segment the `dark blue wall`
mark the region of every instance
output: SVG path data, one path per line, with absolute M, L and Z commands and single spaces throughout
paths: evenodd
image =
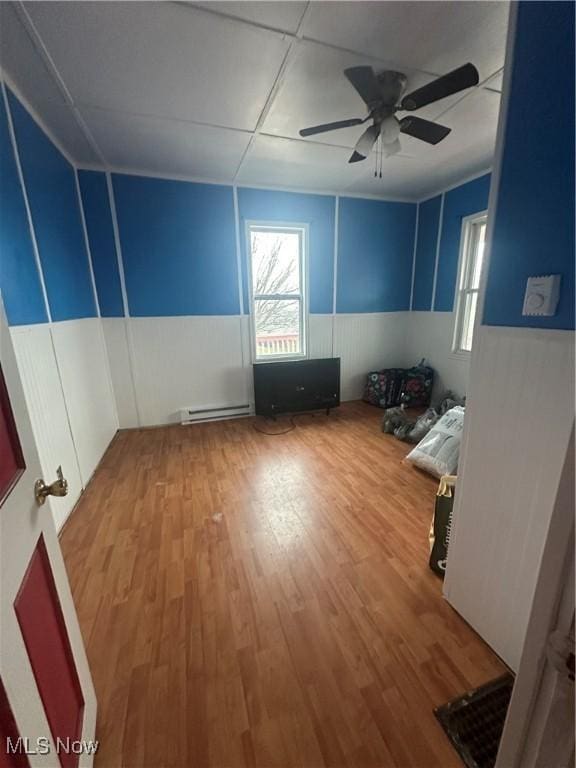
M 309 239 L 310 253 L 308 270 L 309 280 L 309 308 L 311 313 L 321 314 L 332 313 L 333 305 L 334 238 L 335 220 L 335 198 L 330 196 L 240 188 L 238 194 L 243 272 L 244 307 L 247 312 L 249 307 L 248 292 L 248 283 L 246 275 L 246 247 L 245 224 L 247 220 L 253 220 L 305 224 L 309 224 Z
M 441 194 L 424 202 L 419 204 L 418 223 L 418 233 L 415 266 L 413 299 L 412 306 L 413 311 L 430 311 L 432 306 L 434 276 L 441 206 Z
M 40 280 L 36 263 L 25 205 L 9 131 L 4 101 L 0 94 L 0 285 L 9 325 L 15 325 L 47 322 L 47 318 Z
M 9 101 L 37 243 L 40 255 L 52 319 L 56 321 L 96 316 L 96 310 L 81 220 L 74 170 L 10 91 Z
M 79 171 L 78 175 L 94 273 L 101 316 L 106 317 L 120 317 L 124 315 L 123 303 L 112 219 L 105 173 L 96 171 Z
M 339 233 L 337 271 L 337 313 L 386 312 L 408 310 L 410 305 L 411 284 L 416 208 L 415 204 L 390 202 L 342 197 L 339 202 Z
M 445 193 L 444 200 L 444 206 L 438 263 L 434 311 L 453 311 L 458 265 L 462 224 L 462 218 L 487 209 L 489 194 L 491 175 L 487 174 L 479 178 L 461 185 Z
M 233 191 L 231 187 L 113 174 L 113 182 L 129 309 L 131 316 L 230 315 L 239 314 L 239 304 L 234 215 Z
M 483 322 L 488 325 L 575 329 L 574 307 L 574 106 L 574 4 L 570 2 L 521 2 L 519 6 L 504 147 L 485 300 Z M 555 317 L 521 317 L 527 276 L 562 274 L 561 295 Z

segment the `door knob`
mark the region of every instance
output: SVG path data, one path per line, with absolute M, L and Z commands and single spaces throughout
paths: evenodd
M 34 489 L 34 493 L 37 504 L 40 506 L 44 504 L 46 499 L 49 495 L 60 497 L 66 496 L 68 492 L 68 485 L 67 481 L 63 476 L 62 469 L 60 465 L 57 469 L 57 480 L 47 486 L 43 480 L 44 479 L 39 479 L 35 482 Z

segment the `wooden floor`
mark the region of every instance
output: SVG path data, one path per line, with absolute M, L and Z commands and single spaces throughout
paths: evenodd
M 441 597 L 441 583 L 427 568 L 428 535 L 437 482 L 400 462 L 409 448 L 379 431 L 381 411 L 360 403 L 346 404 L 329 416 L 299 416 L 295 431 L 277 437 L 258 434 L 249 420 L 119 432 L 61 537 L 99 702 L 97 767 L 144 766 L 311 768 L 326 766 L 424 768 L 462 766 L 432 714 L 433 707 L 501 673 L 500 661 Z

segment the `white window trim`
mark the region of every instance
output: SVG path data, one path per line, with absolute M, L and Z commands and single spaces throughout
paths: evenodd
M 451 349 L 451 357 L 462 360 L 469 360 L 472 352 L 460 348 L 465 303 L 463 299 L 466 294 L 476 293 L 479 298 L 481 279 L 478 288 L 474 289 L 463 287 L 468 284 L 468 276 L 471 266 L 469 261 L 465 264 L 468 252 L 470 236 L 473 224 L 487 219 L 488 211 L 484 210 L 462 218 L 457 276 L 456 299 L 454 313 L 454 322 L 453 337 Z M 480 309 L 479 299 L 476 308 L 476 314 Z
M 245 247 L 249 296 L 250 324 L 250 340 L 251 356 L 253 364 L 308 359 L 309 353 L 309 223 L 304 223 L 263 220 L 245 220 Z M 299 296 L 301 312 L 301 337 L 303 349 L 301 353 L 289 355 L 269 356 L 265 358 L 257 358 L 256 347 L 255 316 L 255 298 L 253 290 L 251 246 L 251 239 L 250 234 L 252 229 L 268 229 L 274 231 L 291 231 L 302 233 L 302 250 L 300 268 L 300 278 L 301 286 Z M 289 298 L 289 295 L 278 295 L 278 298 Z

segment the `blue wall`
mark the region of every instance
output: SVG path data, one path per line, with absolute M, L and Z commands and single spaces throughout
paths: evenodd
M 56 321 L 95 316 L 96 312 L 88 261 L 81 221 L 74 169 L 52 143 L 16 98 L 9 92 L 8 96 L 36 238 L 40 255 L 52 319 Z
M 574 329 L 574 254 L 575 250 L 574 227 L 574 4 L 553 2 L 521 2 L 519 6 L 507 121 L 483 319 L 487 325 Z M 545 274 L 562 274 L 561 294 L 557 314 L 550 318 L 521 317 L 527 276 Z
M 246 247 L 245 224 L 247 220 L 273 221 L 288 223 L 308 224 L 310 245 L 309 271 L 309 308 L 311 313 L 321 314 L 332 313 L 333 305 L 334 238 L 335 220 L 335 198 L 331 196 L 240 188 L 238 194 L 243 272 L 243 291 L 245 312 L 249 307 L 249 290 L 246 267 Z
M 419 204 L 418 223 L 418 233 L 416 254 L 412 311 L 430 311 L 432 307 L 434 277 L 441 206 L 441 194 L 424 202 Z
M 78 175 L 94 274 L 101 316 L 106 317 L 124 317 L 124 310 L 118 266 L 118 260 L 105 172 L 91 171 L 79 171 Z
M 47 322 L 47 315 L 34 253 L 24 200 L 10 137 L 4 100 L 0 97 L 0 285 L 9 325 L 15 325 Z
M 445 193 L 440 246 L 439 252 L 434 310 L 439 311 L 453 311 L 458 266 L 462 222 L 463 218 L 487 209 L 488 203 L 491 175 L 487 174 L 479 178 L 452 189 Z
M 398 203 L 342 197 L 339 202 L 339 233 L 337 271 L 337 313 L 387 312 L 409 310 L 410 300 L 416 205 L 407 203 Z
M 232 187 L 113 174 L 113 183 L 129 309 L 131 316 L 219 315 L 239 314 L 239 303 L 233 196 Z

